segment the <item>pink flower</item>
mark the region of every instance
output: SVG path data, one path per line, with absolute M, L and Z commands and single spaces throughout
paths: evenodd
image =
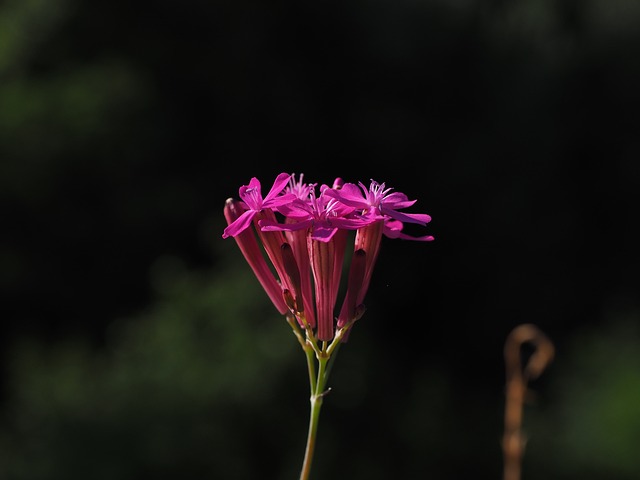
M 285 173 L 280 173 L 276 179 L 269 193 L 263 198 L 261 192 L 261 183 L 257 178 L 253 177 L 248 185 L 240 186 L 239 193 L 239 197 L 245 203 L 246 211 L 224 229 L 222 238 L 234 237 L 250 226 L 256 214 L 265 209 L 272 209 L 288 203 L 292 201 L 297 197 L 291 193 L 279 195 L 286 187 L 292 175 Z
M 298 199 L 290 203 L 280 205 L 277 211 L 294 221 L 283 224 L 267 220 L 262 220 L 258 223 L 262 231 L 295 231 L 309 228 L 311 239 L 328 243 L 339 229 L 354 230 L 368 224 L 371 221 L 350 215 L 355 209 L 328 196 L 324 192 L 335 191 L 324 184 L 318 197 L 314 189 L 310 190 L 310 198 L 306 201 Z
M 282 294 L 281 287 L 265 260 L 262 250 L 252 230 L 245 230 L 235 234 L 235 240 L 242 253 L 249 264 L 260 283 L 276 308 L 281 314 L 285 314 L 288 310 L 283 299 Z M 240 217 L 244 212 L 242 202 L 237 201 L 230 198 L 225 202 L 224 215 L 229 225 Z
M 255 178 L 239 189 L 240 200 L 229 199 L 224 209 L 228 224 L 222 238 L 234 237 L 250 265 L 279 312 L 294 314 L 301 326 L 313 329 L 318 340 L 328 342 L 333 339 L 337 328 L 350 325 L 364 314 L 364 301 L 380 249 L 382 237 L 427 241 L 434 240 L 430 235 L 412 237 L 403 232 L 405 222 L 425 226 L 432 218 L 427 214 L 401 212 L 417 202 L 372 180 L 368 189 L 361 183 L 346 183 L 338 176 L 332 186 L 321 185 L 317 195 L 316 184 L 305 184 L 301 173 L 297 181 L 294 175 L 280 173 L 269 192 L 263 199 L 260 182 Z M 338 316 L 335 312 L 349 231 L 355 231 L 347 288 Z M 272 273 L 262 253 L 266 253 L 276 275 Z M 349 332 L 340 338 L 345 342 Z
M 398 192 L 392 192 L 392 188 L 385 188 L 385 183 L 380 184 L 372 179 L 368 190 L 363 183 L 359 181 L 359 187 L 352 183 L 346 183 L 339 189 L 334 189 L 325 193 L 343 204 L 359 210 L 364 217 L 369 217 L 372 221 L 378 219 L 393 219 L 402 222 L 425 225 L 431 221 L 431 217 L 426 214 L 400 212 L 397 210 L 409 207 L 416 203 L 416 200 L 409 200 L 405 194 Z

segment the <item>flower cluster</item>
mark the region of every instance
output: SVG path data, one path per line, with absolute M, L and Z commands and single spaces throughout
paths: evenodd
M 302 173 L 297 180 L 294 174 L 280 173 L 266 196 L 262 197 L 261 182 L 255 177 L 239 189 L 239 199 L 228 198 L 223 211 L 228 224 L 223 233 L 222 238 L 234 237 L 244 256 L 280 314 L 293 314 L 301 326 L 316 332 L 315 337 L 321 341 L 332 341 L 337 329 L 349 328 L 365 312 L 363 303 L 380 248 L 382 237 L 424 241 L 434 240 L 432 236 L 413 237 L 403 233 L 404 223 L 412 223 L 424 226 L 432 219 L 428 214 L 400 212 L 416 203 L 405 195 L 372 180 L 370 185 L 346 183 L 338 177 L 332 186 L 304 183 Z M 344 299 L 338 315 L 334 315 L 349 236 L 349 232 L 355 232 Z M 270 261 L 274 269 L 268 265 L 263 251 Z

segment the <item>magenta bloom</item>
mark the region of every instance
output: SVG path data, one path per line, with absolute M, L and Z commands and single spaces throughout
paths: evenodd
M 248 185 L 240 187 L 239 192 L 239 196 L 246 206 L 247 210 L 234 221 L 225 228 L 222 238 L 234 237 L 250 226 L 256 214 L 265 209 L 272 209 L 290 202 L 294 200 L 296 196 L 290 193 L 279 195 L 286 187 L 292 175 L 285 173 L 280 173 L 276 179 L 269 193 L 263 198 L 261 192 L 261 183 L 257 178 L 253 177 Z
M 288 310 L 283 298 L 281 287 L 268 265 L 262 252 L 262 248 L 259 244 L 253 231 L 249 230 L 245 230 L 236 234 L 234 238 L 237 244 L 254 273 L 276 308 L 281 314 L 285 314 Z M 242 203 L 229 198 L 225 203 L 224 214 L 228 224 L 232 223 L 243 214 Z
M 365 312 L 364 301 L 380 250 L 382 237 L 423 241 L 434 240 L 432 235 L 413 237 L 403 233 L 404 223 L 411 223 L 425 226 L 432 218 L 427 214 L 401 212 L 415 204 L 417 200 L 409 200 L 407 196 L 372 180 L 368 189 L 363 183 L 346 183 L 338 176 L 332 186 L 322 184 L 317 194 L 317 184 L 304 184 L 302 173 L 296 181 L 295 175 L 280 173 L 269 192 L 263 199 L 260 182 L 255 178 L 239 189 L 240 200 L 228 199 L 225 213 L 228 224 L 222 238 L 234 237 L 265 290 L 280 313 L 287 313 L 296 317 L 300 325 L 313 331 L 316 339 L 323 342 L 330 342 L 336 334 L 336 330 L 352 324 Z M 347 243 L 352 241 L 353 254 L 350 258 L 349 273 L 345 295 L 338 314 L 336 307 Z M 349 332 L 342 330 L 340 338 L 345 342 Z M 276 275 L 266 266 L 265 253 Z M 355 230 L 355 236 L 347 235 Z
M 309 229 L 311 239 L 328 243 L 339 229 L 353 230 L 367 225 L 371 221 L 351 215 L 355 209 L 326 195 L 325 192 L 334 190 L 326 186 L 322 186 L 320 195 L 316 197 L 315 190 L 311 190 L 309 199 L 305 201 L 299 199 L 285 205 L 281 205 L 278 211 L 294 222 L 283 224 L 266 220 L 262 220 L 258 223 L 262 231 L 295 231 L 305 229 Z
M 359 181 L 359 187 L 352 183 L 345 183 L 342 188 L 330 190 L 326 194 L 344 204 L 359 210 L 364 217 L 368 217 L 372 220 L 392 219 L 402 222 L 425 225 L 431 221 L 431 217 L 426 214 L 400 212 L 398 210 L 410 207 L 415 204 L 417 200 L 409 200 L 405 194 L 398 192 L 392 192 L 392 188 L 385 188 L 385 183 L 380 184 L 372 179 L 368 189 L 363 183 Z M 401 238 L 419 239 L 402 234 Z

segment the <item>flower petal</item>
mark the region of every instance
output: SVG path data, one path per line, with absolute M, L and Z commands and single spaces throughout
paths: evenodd
M 263 202 L 265 203 L 270 201 L 277 197 L 286 187 L 292 175 L 285 173 L 280 173 L 277 177 L 273 185 L 268 194 L 264 197 Z M 296 195 L 291 195 L 294 197 Z
M 431 217 L 427 214 L 417 214 L 399 212 L 395 210 L 389 208 L 381 207 L 381 213 L 399 221 L 409 223 L 414 223 L 418 224 L 425 225 L 431 221 Z
M 249 227 L 256 213 L 255 211 L 251 210 L 247 210 L 241 214 L 238 218 L 226 227 L 224 231 L 222 236 L 223 238 L 234 237 L 241 233 Z

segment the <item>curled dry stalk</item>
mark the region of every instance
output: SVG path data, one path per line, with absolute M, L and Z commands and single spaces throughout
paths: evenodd
M 529 381 L 537 378 L 553 359 L 555 351 L 553 344 L 544 333 L 533 324 L 523 324 L 516 327 L 511 331 L 506 340 L 504 350 L 506 369 L 506 399 L 504 423 L 504 432 L 502 442 L 504 461 L 503 480 L 520 480 L 522 459 L 527 438 L 521 432 L 524 404 L 527 399 Z M 530 344 L 535 348 L 523 368 L 522 365 L 522 348 L 524 344 Z

